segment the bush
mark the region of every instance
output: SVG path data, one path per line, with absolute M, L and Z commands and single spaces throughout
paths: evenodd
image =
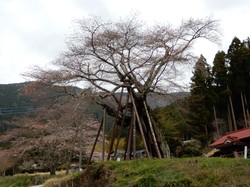
M 191 141 L 184 141 L 182 145 L 177 147 L 176 151 L 176 155 L 179 157 L 186 157 L 201 156 L 202 154 L 201 145 L 199 141 L 193 140 L 189 140 Z

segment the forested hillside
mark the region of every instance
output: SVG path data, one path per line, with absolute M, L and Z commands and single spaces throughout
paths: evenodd
M 7 125 L 5 121 L 10 119 L 14 116 L 18 116 L 26 113 L 33 110 L 35 107 L 34 103 L 27 97 L 22 94 L 21 92 L 22 88 L 28 83 L 18 83 L 14 84 L 0 84 L 0 133 L 7 130 L 8 128 L 12 128 L 12 125 Z
M 13 115 L 25 112 L 34 106 L 34 102 L 33 104 L 30 99 L 22 94 L 21 92 L 22 88 L 28 83 L 18 83 L 14 84 L 0 84 L 0 114 L 2 118 L 4 114 L 5 115 Z
M 27 112 L 31 111 L 35 108 L 38 107 L 38 103 L 33 100 L 39 100 L 39 96 L 35 99 L 28 96 L 23 93 L 23 90 L 25 86 L 29 84 L 29 82 L 25 83 L 4 84 L 0 84 L 0 120 L 13 117 L 14 116 L 26 113 Z M 173 93 L 166 95 L 150 94 L 148 97 L 148 101 L 149 105 L 153 108 L 157 108 L 166 106 L 178 99 L 184 98 L 184 97 L 188 96 L 189 92 L 179 92 L 177 93 Z M 103 110 L 102 112 L 102 107 L 97 105 L 98 104 L 93 104 L 90 109 L 90 113 L 96 118 L 100 121 L 102 116 Z M 48 91 L 48 96 L 49 98 L 51 94 L 56 94 L 58 95 L 63 93 L 50 93 L 50 95 Z M 74 88 L 77 89 L 81 89 L 79 88 Z M 116 94 L 119 95 L 119 93 Z

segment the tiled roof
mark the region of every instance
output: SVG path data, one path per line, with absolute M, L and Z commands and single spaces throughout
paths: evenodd
M 250 127 L 248 128 L 246 128 L 235 131 L 230 132 L 226 133 L 223 137 L 220 138 L 216 141 L 209 145 L 210 147 L 214 147 L 225 144 L 239 141 L 242 139 L 250 137 Z

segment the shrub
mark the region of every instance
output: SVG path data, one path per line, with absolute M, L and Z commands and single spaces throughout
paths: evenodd
M 190 141 L 183 142 L 183 144 L 181 146 L 177 147 L 176 151 L 176 155 L 179 157 L 186 157 L 201 156 L 202 154 L 201 145 L 199 141 L 194 140 L 190 140 Z

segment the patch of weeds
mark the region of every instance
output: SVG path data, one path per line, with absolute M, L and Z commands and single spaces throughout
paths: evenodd
M 94 178 L 93 179 L 97 180 L 101 177 L 102 171 L 103 166 L 102 165 L 100 166 L 93 167 L 91 171 L 90 172 L 90 176 Z
M 32 175 L 34 176 L 28 175 L 17 175 L 15 176 L 1 177 L 0 180 L 0 187 L 18 187 L 16 186 L 21 187 L 26 187 L 30 185 L 36 176 Z
M 157 179 L 152 175 L 148 176 L 144 176 L 139 178 L 135 183 L 134 185 L 133 183 L 133 187 L 146 187 L 144 186 L 151 187 L 158 187 L 159 185 L 159 181 L 157 181 Z
M 189 179 L 186 178 L 182 179 L 178 179 L 170 181 L 164 182 L 166 183 L 162 186 L 165 187 L 189 187 L 193 186 L 192 183 L 193 182 Z
M 68 181 L 71 181 L 78 177 L 81 177 L 79 176 L 83 173 L 79 172 L 73 172 L 67 175 L 63 174 L 65 175 L 57 175 L 50 179 L 46 181 L 43 185 L 45 187 L 53 187 L 57 185 L 60 186 L 67 186 L 66 183 L 67 185 Z
M 200 169 L 206 169 L 204 170 L 208 169 L 208 167 L 207 163 L 202 163 L 200 167 L 202 168 Z
M 198 186 L 217 186 L 219 185 L 221 180 L 220 177 L 212 173 L 206 172 L 200 172 L 200 173 L 197 177 L 193 179 L 197 185 Z

